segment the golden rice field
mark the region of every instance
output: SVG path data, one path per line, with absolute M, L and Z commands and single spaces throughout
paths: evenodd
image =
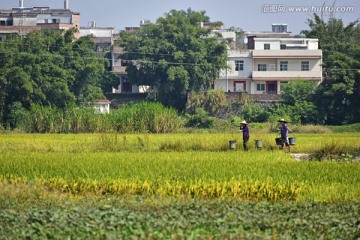
M 29 134 L 1 133 L 0 138 L 0 239 L 292 239 L 360 239 L 360 164 L 358 160 L 360 149 L 360 134 L 296 134 L 296 145 L 292 147 L 290 153 L 277 148 L 275 144 L 275 134 L 253 134 L 249 151 L 243 152 L 241 134 Z M 321 161 L 296 161 L 291 153 L 309 153 L 325 158 Z M 256 149 L 254 139 L 261 139 L 264 145 L 261 149 Z M 237 140 L 236 149 L 229 149 L 229 140 Z M 333 162 L 336 156 L 341 157 Z
M 243 151 L 240 135 L 232 134 L 71 134 L 58 135 L 46 134 L 2 134 L 0 145 L 0 178 L 3 185 L 22 186 L 27 185 L 42 186 L 46 191 L 68 193 L 78 195 L 87 194 L 102 195 L 107 194 L 124 196 L 133 195 L 156 196 L 168 196 L 189 199 L 197 198 L 202 199 L 231 198 L 254 201 L 292 201 L 296 202 L 317 201 L 321 202 L 360 201 L 360 163 L 355 161 L 338 162 L 330 161 L 295 161 L 289 153 L 278 149 L 275 145 L 276 134 L 252 135 L 252 139 L 262 139 L 264 148 L 256 149 L 254 143 L 249 152 Z M 350 156 L 360 152 L 360 134 L 353 133 L 349 134 L 296 134 L 296 145 L 292 147 L 292 152 L 311 153 L 332 146 L 348 152 Z M 229 150 L 229 140 L 237 140 L 237 149 Z

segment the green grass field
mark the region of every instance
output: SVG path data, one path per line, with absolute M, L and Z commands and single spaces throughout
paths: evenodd
M 43 134 L 10 134 L 1 134 L 0 147 L 0 235 L 2 239 L 42 238 L 119 239 L 125 238 L 156 239 L 278 239 L 295 238 L 318 239 L 355 239 L 360 237 L 360 163 L 354 159 L 360 154 L 360 133 L 294 134 L 296 145 L 292 146 L 291 153 L 311 153 L 325 158 L 320 161 L 295 161 L 290 153 L 278 149 L 275 143 L 276 134 L 252 134 L 251 151 L 243 152 L 241 134 Z M 263 148 L 255 149 L 254 139 L 263 140 Z M 229 140 L 237 140 L 236 150 L 229 149 Z

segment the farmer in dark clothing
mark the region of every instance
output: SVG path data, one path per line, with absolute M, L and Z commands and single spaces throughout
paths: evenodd
M 288 127 L 287 123 L 289 123 L 285 120 L 283 119 L 279 119 L 281 120 L 277 121 L 281 123 L 281 128 L 277 130 L 280 131 L 281 135 L 281 140 L 280 149 L 283 149 L 284 145 L 286 145 L 286 147 L 290 152 L 290 146 L 288 136 L 291 131 Z
M 250 135 L 249 134 L 249 130 L 248 125 L 246 121 L 242 121 L 240 126 L 240 130 L 243 134 L 243 146 L 245 151 L 249 150 L 248 149 L 247 143 L 249 139 Z

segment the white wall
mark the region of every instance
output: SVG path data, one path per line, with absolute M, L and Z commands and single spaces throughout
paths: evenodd
M 16 26 L 22 25 L 23 26 L 36 26 L 36 18 L 14 18 L 13 21 L 13 25 Z
M 250 93 L 253 94 L 264 94 L 266 91 L 266 82 L 264 81 L 255 81 L 257 82 L 252 82 L 251 91 Z M 264 90 L 257 91 L 257 84 L 264 84 Z
M 60 22 L 58 23 L 65 24 L 71 24 L 72 22 L 72 15 L 61 15 L 43 14 L 38 14 L 36 18 L 36 22 L 39 23 L 46 23 L 45 21 L 47 18 L 48 22 L 48 23 L 52 23 L 52 20 L 55 19 L 59 19 Z
M 236 77 L 239 78 L 247 78 L 251 75 L 252 71 L 252 62 L 251 53 L 250 51 L 238 50 L 228 50 L 228 59 L 227 64 L 229 67 L 229 69 L 225 69 L 221 70 L 219 79 L 223 79 Z M 244 65 L 243 64 L 244 68 L 242 71 L 235 71 L 236 67 L 235 62 L 237 60 L 243 61 Z
M 318 40 L 310 40 L 308 43 L 308 49 L 310 50 L 314 50 L 318 49 Z
M 280 42 L 279 40 L 265 39 L 257 40 L 255 37 L 255 49 L 258 50 L 264 50 L 264 44 L 270 44 L 270 50 L 279 50 L 280 48 Z
M 112 28 L 80 28 L 80 36 L 94 35 L 96 37 L 112 37 L 114 32 L 114 29 Z
M 240 79 L 227 79 L 229 80 L 223 79 L 217 79 L 214 84 L 214 89 L 220 89 L 225 92 L 231 91 L 229 92 L 234 92 L 234 82 L 237 81 L 245 81 L 246 83 L 246 92 L 250 92 L 251 88 L 250 85 L 251 81 L 250 80 Z
M 268 43 L 269 45 L 270 43 L 270 50 L 278 50 L 282 49 L 280 48 L 281 44 L 287 45 L 290 49 L 291 47 L 296 48 L 302 48 L 310 50 L 317 50 L 318 48 L 318 39 L 298 38 L 256 38 L 254 39 L 255 43 L 255 49 L 258 50 L 264 50 L 264 44 Z

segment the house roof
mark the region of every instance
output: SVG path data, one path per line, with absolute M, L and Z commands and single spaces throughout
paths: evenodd
M 103 100 L 98 100 L 94 103 L 97 104 L 110 104 L 111 102 L 112 101 L 105 99 L 101 99 Z

